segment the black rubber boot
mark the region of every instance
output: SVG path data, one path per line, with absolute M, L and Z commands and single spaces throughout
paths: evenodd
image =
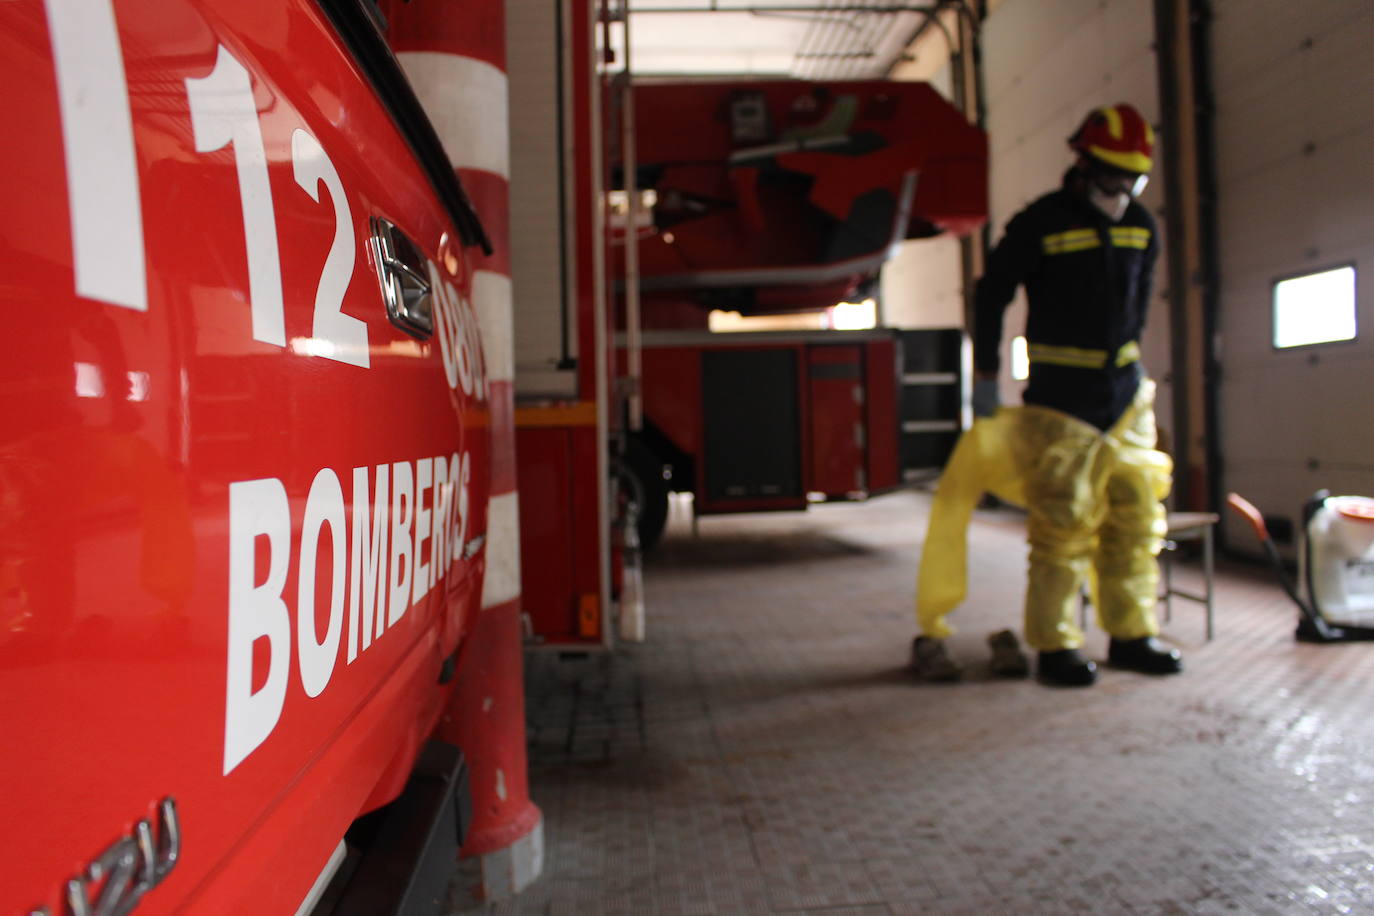
M 1177 650 L 1166 647 L 1153 637 L 1144 637 L 1139 639 L 1127 640 L 1110 639 L 1108 659 L 1113 666 L 1146 674 L 1161 675 L 1178 673 L 1182 671 L 1181 655 Z
M 1037 678 L 1044 683 L 1059 686 L 1089 686 L 1095 683 L 1097 676 L 1097 668 L 1094 662 L 1085 658 L 1077 649 L 1065 649 L 1054 651 L 1043 651 L 1038 654 Z

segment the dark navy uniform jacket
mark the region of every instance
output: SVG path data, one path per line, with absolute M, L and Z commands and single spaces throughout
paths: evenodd
M 1012 218 L 989 259 L 987 269 L 975 288 L 974 359 L 978 371 L 997 372 L 1004 314 L 1019 284 L 1025 286 L 1028 303 L 1026 336 L 1032 365 L 1023 401 L 1064 411 L 1106 431 L 1132 402 L 1143 374 L 1139 361 L 1139 338 L 1145 322 L 1158 246 L 1155 220 L 1143 206 L 1132 200 L 1121 221 L 1115 224 L 1080 196 L 1062 188 L 1038 199 Z

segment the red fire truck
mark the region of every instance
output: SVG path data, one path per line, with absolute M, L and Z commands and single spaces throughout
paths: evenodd
M 10 212 L 0 236 L 9 342 L 0 369 L 0 724 L 7 832 L 0 844 L 0 908 L 30 914 L 426 912 L 439 906 L 458 850 L 478 856 L 538 834 L 525 787 L 518 647 L 520 572 L 531 631 L 547 645 L 606 645 L 616 600 L 628 604 L 622 563 L 627 504 L 669 466 L 701 487 L 699 509 L 713 500 L 711 409 L 659 394 L 684 390 L 673 363 L 711 368 L 715 348 L 676 338 L 651 360 L 652 335 L 701 327 L 680 317 L 722 295 L 746 311 L 778 307 L 819 283 L 866 283 L 881 260 L 841 230 L 823 281 L 789 283 L 784 276 L 817 258 L 813 247 L 765 263 L 766 277 L 680 281 L 693 272 L 644 250 L 645 274 L 663 282 L 637 305 L 616 292 L 618 230 L 603 218 L 608 190 L 661 189 L 664 223 L 627 251 L 691 236 L 702 185 L 671 161 L 614 170 L 605 126 L 612 107 L 593 0 L 562 3 L 565 193 L 544 202 L 566 217 L 559 243 L 539 257 L 564 265 L 571 393 L 524 399 L 512 418 L 512 369 L 489 360 L 513 266 L 506 239 L 504 34 L 495 0 L 447 16 L 435 5 L 359 0 L 11 0 L 0 5 L 7 138 L 3 186 Z M 801 427 L 812 441 L 845 439 L 843 420 L 825 425 L 857 371 L 880 387 L 892 341 L 859 337 L 802 344 L 771 342 L 748 357 L 761 365 L 789 352 Z M 716 176 L 739 194 L 737 213 L 776 229 L 774 178 L 832 186 L 822 202 L 789 200 L 783 215 L 806 228 L 815 245 L 850 183 L 823 181 L 825 148 L 753 152 Z M 892 203 L 868 203 L 853 229 L 890 223 L 885 241 L 974 218 L 974 208 L 920 208 L 933 159 L 861 160 Z M 894 470 L 871 434 L 861 478 L 815 443 L 800 461 L 802 490 L 876 489 Z M 844 120 L 801 85 L 762 92 L 775 126 L 787 124 L 795 90 L 813 95 L 812 126 Z M 851 128 L 905 110 L 855 87 L 862 98 Z M 455 92 L 469 108 L 436 130 L 415 91 L 425 84 L 430 115 L 449 116 Z M 735 493 L 724 483 L 718 506 L 737 509 L 778 492 Z M 654 430 L 697 464 L 654 450 Z M 876 430 L 885 411 L 871 393 L 862 411 Z M 519 423 L 520 498 L 516 509 L 514 421 Z M 511 172 L 511 195 L 540 187 Z M 524 874 L 538 872 L 536 841 Z
M 562 252 L 563 273 L 537 289 L 562 287 L 564 336 L 559 347 L 547 346 L 524 389 L 516 376 L 524 608 L 535 644 L 567 649 L 612 645 L 617 628 L 638 634 L 632 587 L 623 591 L 627 504 L 633 503 L 638 545 L 650 547 L 664 528 L 671 491 L 691 492 L 695 514 L 805 508 L 811 500 L 859 498 L 900 485 L 905 459 L 930 450 L 916 440 L 931 433 L 951 443 L 961 423 L 962 332 L 866 332 L 709 333 L 708 316 L 714 310 L 754 315 L 816 311 L 873 294 L 881 267 L 901 240 L 973 231 L 986 219 L 986 137 L 926 84 L 877 81 L 819 84 L 798 81 L 630 82 L 606 52 L 614 43 L 590 3 L 571 3 L 558 53 L 562 135 L 549 131 L 543 139 L 573 152 L 555 163 L 564 179 L 530 200 L 525 212 L 558 212 L 560 230 L 541 236 L 536 223 L 514 233 L 515 256 L 525 245 L 536 268 Z M 941 420 L 911 419 L 911 410 L 929 410 L 933 382 Z M 521 310 L 516 306 L 517 354 L 521 349 Z M 566 369 L 560 390 L 548 367 Z M 549 322 L 523 331 L 535 338 Z M 538 132 L 523 138 L 537 148 Z
M 39 914 L 213 914 L 424 911 L 442 900 L 471 812 L 466 762 L 484 748 L 454 746 L 455 684 L 501 651 L 476 639 L 486 569 L 496 403 L 472 303 L 474 264 L 490 243 L 366 1 L 17 0 L 0 4 L 7 219 L 0 231 L 7 341 L 0 371 L 0 777 L 6 829 L 0 843 L 0 911 Z M 519 704 L 489 712 L 522 730 Z
M 874 81 L 820 84 L 797 82 L 651 84 L 634 88 L 636 188 L 654 201 L 633 234 L 638 253 L 625 284 L 637 276 L 642 420 L 632 412 L 629 457 L 640 489 L 641 543 L 652 544 L 662 527 L 668 489 L 691 492 L 696 514 L 804 508 L 808 501 L 882 492 L 900 483 L 901 342 L 895 333 L 702 334 L 712 309 L 752 315 L 819 310 L 872 296 L 882 266 L 901 241 L 945 233 L 966 234 L 981 225 L 986 215 L 986 145 L 984 136 L 927 84 Z M 613 251 L 623 259 L 628 230 Z M 625 156 L 613 168 L 623 177 Z

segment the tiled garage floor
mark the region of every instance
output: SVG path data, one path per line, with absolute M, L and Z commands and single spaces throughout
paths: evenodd
M 1065 690 L 987 676 L 986 634 L 1019 623 L 1024 561 L 1021 520 L 1011 512 L 979 512 L 970 550 L 975 579 L 951 648 L 969 667 L 962 684 L 917 684 L 904 669 L 914 625 L 910 602 L 928 495 L 903 492 L 862 504 L 815 507 L 807 513 L 702 519 L 698 538 L 680 511 L 646 571 L 649 641 L 606 655 L 570 660 L 539 653 L 528 657 L 532 793 L 546 816 L 547 858 L 543 877 L 521 897 L 486 910 L 514 914 L 818 914 L 1305 913 L 1374 913 L 1374 645 L 1311 646 L 1292 640 L 1295 612 L 1264 569 L 1222 564 L 1218 582 L 1217 639 L 1205 643 L 1201 607 L 1179 603 L 1164 635 L 1185 652 L 1186 673 L 1163 680 L 1107 669 L 1093 689 Z M 1106 640 L 1094 628 L 1087 648 L 1102 659 Z M 1197 583 L 1196 568 L 1184 564 L 1180 579 Z

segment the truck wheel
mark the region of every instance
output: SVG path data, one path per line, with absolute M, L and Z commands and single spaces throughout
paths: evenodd
M 640 440 L 631 438 L 628 442 L 624 462 L 630 488 L 638 505 L 638 534 L 641 550 L 646 551 L 653 547 L 662 535 L 667 520 L 669 487 L 664 477 L 665 462 Z

